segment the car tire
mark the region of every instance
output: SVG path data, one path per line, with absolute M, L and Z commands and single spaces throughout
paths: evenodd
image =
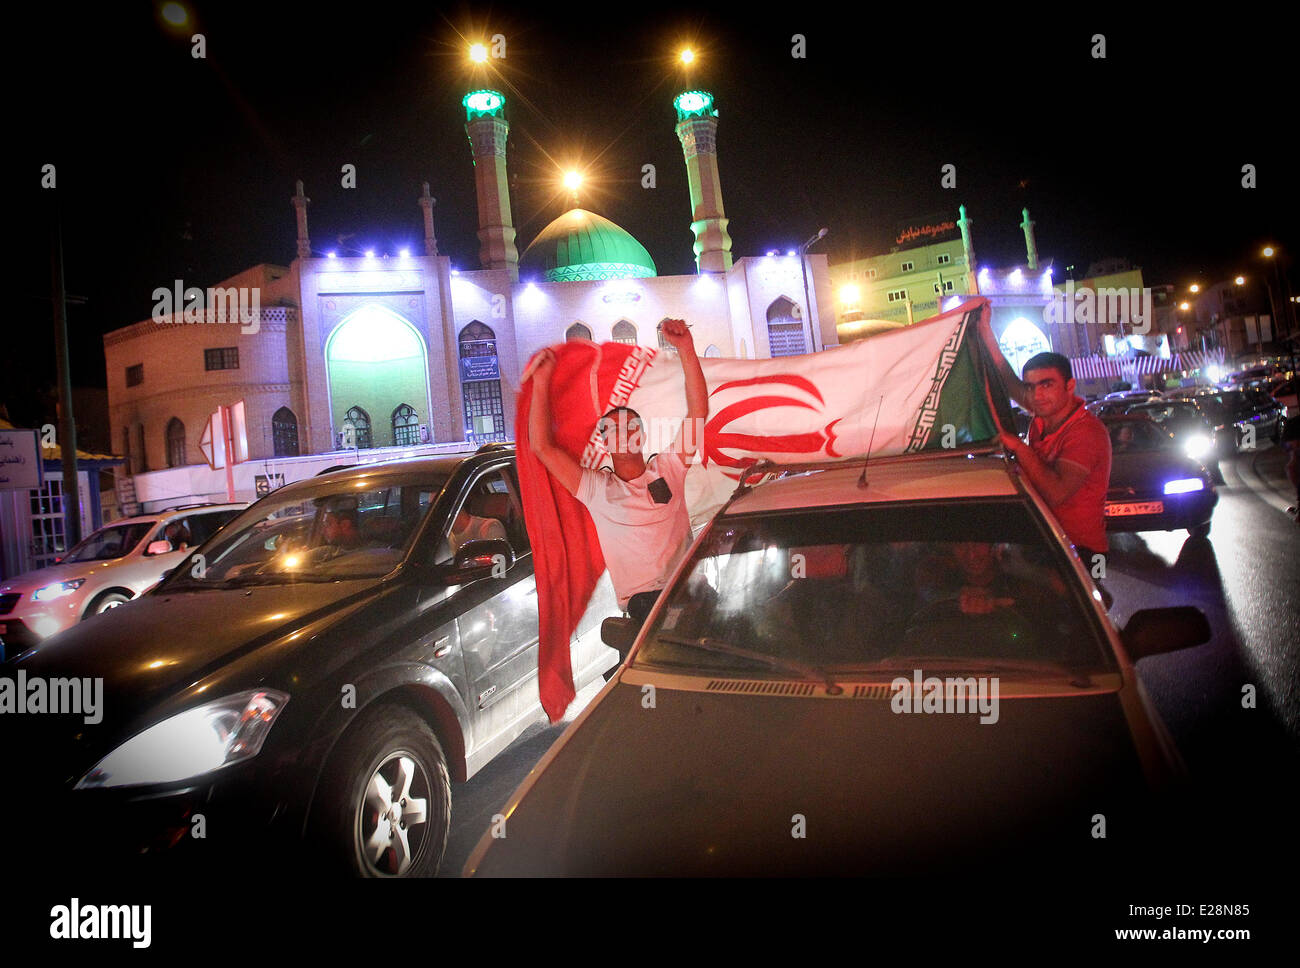
M 339 742 L 318 785 L 318 802 L 314 808 L 314 847 L 327 866 L 355 877 L 433 877 L 442 860 L 450 827 L 450 780 L 443 749 L 428 724 L 407 706 L 384 703 L 362 714 Z M 413 809 L 423 819 L 409 824 L 402 819 L 403 807 L 410 818 Z M 378 855 L 374 844 L 383 845 L 385 830 L 390 847 Z M 397 791 L 404 787 L 409 797 L 398 800 Z
M 1207 522 L 1188 528 L 1189 536 L 1194 539 L 1201 540 L 1208 538 L 1212 524 L 1212 520 Z
M 94 600 L 83 615 L 83 619 L 117 607 L 131 600 L 129 596 L 116 592 L 109 592 L 103 594 Z

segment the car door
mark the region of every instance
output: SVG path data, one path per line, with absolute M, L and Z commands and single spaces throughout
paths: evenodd
M 533 564 L 517 494 L 508 482 L 506 462 L 480 470 L 467 485 L 448 520 L 448 533 L 436 559 L 438 563 L 450 562 L 459 524 L 470 537 L 503 532 L 517 561 L 502 575 L 483 578 L 455 589 L 457 626 L 465 672 L 470 691 L 470 708 L 475 717 L 474 746 L 479 749 L 506 744 L 536 716 L 538 619 Z

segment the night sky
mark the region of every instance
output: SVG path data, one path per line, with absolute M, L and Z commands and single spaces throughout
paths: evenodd
M 189 37 L 166 30 L 155 5 L 44 5 L 11 41 L 27 55 L 25 83 L 10 86 L 19 169 L 19 326 L 8 326 L 2 397 L 20 423 L 55 372 L 49 294 L 49 241 L 55 195 L 62 211 L 68 291 L 89 300 L 70 309 L 75 384 L 104 385 L 101 333 L 147 318 L 153 289 L 177 279 L 205 287 L 261 261 L 288 265 L 294 256 L 293 181 L 306 183 L 312 244 L 322 252 L 350 233 L 349 244 L 389 252 L 422 246 L 419 183 L 431 184 L 440 252 L 460 268 L 477 268 L 476 210 L 461 96 L 476 84 L 463 52 L 468 41 L 505 34 L 507 56 L 487 83 L 507 93 L 513 204 L 520 250 L 568 204 L 557 179 L 571 163 L 590 173 L 580 204 L 616 221 L 644 242 L 663 274 L 694 272 L 686 175 L 670 99 L 687 87 L 708 87 L 718 100 L 720 176 L 737 257 L 797 246 L 824 225 L 831 234 L 818 248 L 835 260 L 887 252 L 898 221 L 969 207 L 981 265 L 1024 261 L 1019 209 L 1031 208 L 1041 258 L 1063 268 L 1117 255 L 1142 266 L 1147 284 L 1208 282 L 1260 268 L 1259 248 L 1270 242 L 1289 255 L 1300 246 L 1296 194 L 1287 31 L 1245 10 L 1229 24 L 1183 12 L 1181 23 L 1135 22 L 1127 10 L 981 5 L 977 16 L 919 4 L 871 5 L 857 20 L 835 4 L 669 10 L 653 2 L 612 5 L 256 4 L 199 2 L 189 7 L 207 41 L 207 60 L 191 58 Z M 701 53 L 689 85 L 673 56 L 685 41 Z M 57 192 L 39 189 L 40 166 L 58 165 Z M 940 166 L 957 165 L 957 190 L 940 188 Z M 1242 190 L 1240 168 L 1255 163 L 1259 188 Z M 345 162 L 359 169 L 355 191 L 339 185 Z M 1106 35 L 1107 59 L 1091 59 L 1091 36 Z M 657 188 L 641 188 L 641 167 L 657 166 Z M 806 35 L 806 59 L 790 56 L 794 33 Z

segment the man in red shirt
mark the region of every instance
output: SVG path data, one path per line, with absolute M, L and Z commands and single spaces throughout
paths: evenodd
M 1045 499 L 1091 573 L 1108 547 L 1103 508 L 1110 477 L 1111 447 L 1108 433 L 1102 421 L 1086 410 L 1083 399 L 1075 395 L 1076 384 L 1067 357 L 1046 351 L 1033 357 L 1024 365 L 1023 380 L 1016 379 L 1008 366 L 1004 375 L 1014 381 L 1009 388 L 1010 395 L 1035 414 L 1029 428 L 1027 444 L 1015 435 L 1001 433 L 1002 445 L 1019 460 L 1031 482 Z

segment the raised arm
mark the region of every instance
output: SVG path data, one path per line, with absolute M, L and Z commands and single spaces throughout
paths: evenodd
M 546 469 L 572 494 L 576 495 L 581 479 L 581 466 L 568 453 L 555 445 L 551 431 L 552 416 L 549 400 L 550 381 L 555 367 L 555 354 L 548 348 L 541 350 L 532 368 L 533 389 L 529 419 L 529 436 L 531 448 Z
M 705 421 L 709 408 L 707 386 L 688 326 L 683 320 L 669 319 L 662 324 L 662 330 L 669 343 L 677 350 L 684 375 L 686 403 L 686 419 L 669 447 L 670 451 L 681 453 L 687 461 L 695 454 L 702 442 Z

